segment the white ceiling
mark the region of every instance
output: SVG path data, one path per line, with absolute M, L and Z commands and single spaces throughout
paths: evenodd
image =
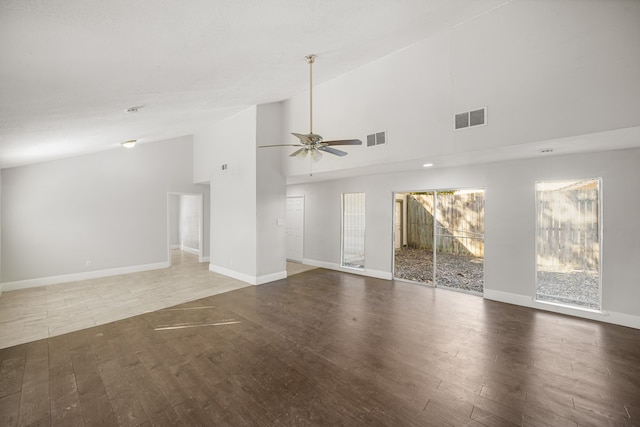
M 319 55 L 314 71 L 314 83 L 319 84 L 503 4 L 506 0 L 196 0 L 185 1 L 171 0 L 1 0 L 0 6 L 0 167 L 5 168 L 115 148 L 124 140 L 135 139 L 145 143 L 193 133 L 247 106 L 286 99 L 307 89 L 308 69 L 303 56 L 312 53 Z M 131 106 L 144 106 L 138 114 L 128 114 L 124 111 Z

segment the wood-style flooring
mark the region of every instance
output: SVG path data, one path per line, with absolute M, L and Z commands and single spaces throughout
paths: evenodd
M 198 263 L 198 256 L 177 250 L 172 250 L 172 268 L 154 270 L 136 273 L 5 292 L 0 296 L 0 348 L 7 347 L 107 323 L 197 299 L 241 288 L 249 285 L 243 282 L 209 271 L 207 263 Z
M 640 330 L 611 325 L 489 301 L 473 295 L 317 269 L 266 285 L 244 288 L 109 323 L 0 350 L 0 426 L 27 425 L 104 426 L 121 425 L 177 425 L 284 426 L 289 425 L 488 426 L 640 426 Z

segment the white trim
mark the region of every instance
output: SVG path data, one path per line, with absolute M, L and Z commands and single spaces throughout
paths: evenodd
M 181 246 L 179 247 L 182 251 L 195 255 L 199 255 L 200 253 L 201 252 L 197 249 L 191 248 L 185 246 Z
M 303 263 L 301 262 L 304 258 L 304 250 L 305 228 L 305 205 L 306 201 L 305 199 L 305 195 L 287 195 L 287 203 L 290 198 L 302 199 L 302 227 L 301 225 L 302 231 L 302 250 L 301 259 L 292 260 L 287 257 L 287 261 Z M 286 211 L 285 230 L 285 241 L 287 238 L 286 233 L 286 229 L 290 222 L 288 217 L 289 215 L 288 202 L 287 205 Z
M 630 315 L 629 314 L 606 311 L 600 311 L 586 310 L 553 304 L 547 304 L 539 302 L 528 296 L 501 291 L 484 288 L 484 298 L 490 300 L 502 302 L 557 313 L 608 323 L 639 329 L 640 329 L 640 316 Z
M 258 276 L 256 279 L 256 285 L 260 285 L 287 278 L 287 274 L 286 270 L 280 272 L 268 274 L 269 275 Z
M 209 258 L 203 256 L 204 229 L 204 193 L 198 193 L 168 192 L 167 195 L 167 242 L 171 242 L 171 236 L 170 221 L 171 217 L 170 212 L 170 200 L 172 195 L 181 196 L 199 196 L 199 230 L 198 234 L 199 238 L 198 244 L 199 248 L 196 250 L 179 245 L 174 245 L 168 244 L 167 249 L 167 259 L 170 267 L 171 265 L 171 249 L 179 249 L 199 256 L 199 262 L 205 262 L 209 261 Z
M 376 278 L 387 280 L 392 280 L 393 278 L 391 272 L 382 271 L 365 268 L 363 269 L 357 269 L 345 267 L 340 266 L 339 264 L 321 261 L 314 260 L 305 258 L 303 261 L 303 264 L 344 272 Z
M 212 264 L 209 264 L 209 270 L 213 272 L 227 276 L 244 282 L 253 285 L 260 285 L 287 278 L 287 274 L 286 270 L 279 272 L 261 276 L 253 276 L 242 273 L 223 267 Z
M 253 285 L 256 285 L 257 280 L 255 276 L 253 276 L 242 273 L 223 267 L 215 265 L 210 263 L 209 266 L 209 270 L 213 272 L 227 276 Z
M 76 281 L 115 276 L 171 267 L 168 262 L 161 262 L 159 263 L 131 266 L 77 273 L 31 279 L 22 280 L 2 283 L 2 291 L 10 291 L 35 287 L 52 285 Z

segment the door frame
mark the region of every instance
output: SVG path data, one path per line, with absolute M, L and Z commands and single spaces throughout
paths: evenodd
M 167 260 L 169 268 L 172 264 L 171 257 L 171 212 L 170 210 L 171 196 L 198 196 L 199 204 L 198 213 L 199 211 L 199 222 L 198 245 L 198 258 L 199 262 L 204 262 L 207 260 L 203 255 L 204 227 L 204 195 L 200 193 L 172 192 L 167 192 L 167 202 L 166 206 L 167 212 L 167 224 L 166 229 L 167 245 Z
M 304 263 L 304 249 L 305 227 L 305 195 L 289 195 L 286 197 L 288 202 L 289 199 L 301 199 L 302 203 L 302 211 L 301 224 L 302 236 L 301 240 L 302 240 L 301 244 L 302 248 L 301 255 L 301 259 L 297 260 L 291 259 L 286 256 L 289 254 L 285 254 L 287 261 L 291 262 L 295 262 Z M 285 239 L 287 239 L 286 230 L 289 223 L 288 217 L 285 223 Z M 286 212 L 287 217 L 289 212 L 289 211 L 287 205 Z
M 433 253 L 433 275 L 432 284 L 417 282 L 405 279 L 399 278 L 395 276 L 395 232 L 396 228 L 395 217 L 396 194 L 421 193 L 434 193 L 434 209 L 437 211 L 438 200 L 437 193 L 451 191 L 478 190 L 486 191 L 484 186 L 473 186 L 461 187 L 442 188 L 423 190 L 392 191 L 392 220 L 391 229 L 392 237 L 391 241 L 392 251 L 392 280 L 439 288 L 453 290 L 457 292 L 466 293 L 473 295 L 478 295 L 478 293 L 461 289 L 452 288 L 441 286 L 439 287 L 436 280 L 437 274 L 437 257 L 436 244 L 437 237 L 435 231 L 437 222 L 434 216 L 434 223 L 433 244 L 434 248 Z M 409 206 L 404 206 L 403 218 L 405 228 L 407 220 L 407 214 L 406 210 Z M 483 268 L 483 277 L 484 275 L 484 266 Z M 404 205 L 408 204 L 403 202 Z M 484 293 L 484 285 L 483 290 Z

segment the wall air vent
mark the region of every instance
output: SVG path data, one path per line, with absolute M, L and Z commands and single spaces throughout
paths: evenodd
M 367 135 L 367 141 L 366 143 L 367 147 L 372 147 L 374 146 L 386 144 L 386 131 L 376 133 Z
M 487 108 L 486 107 L 474 110 L 466 112 L 460 113 L 455 114 L 454 123 L 454 130 L 458 130 L 470 127 L 485 125 L 487 124 Z

